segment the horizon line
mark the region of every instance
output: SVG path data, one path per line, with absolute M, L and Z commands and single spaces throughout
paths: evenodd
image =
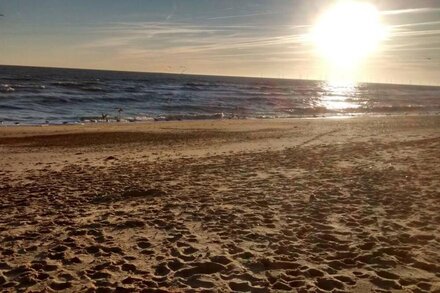
M 66 67 L 49 66 L 31 65 L 4 64 L 0 64 L 0 67 L 26 67 L 30 68 L 53 69 L 76 70 L 91 71 L 112 72 L 125 73 L 148 74 L 177 75 L 175 76 L 188 76 L 211 77 L 240 78 L 256 79 L 263 80 L 283 80 L 288 81 L 288 80 L 324 82 L 329 82 L 329 80 L 320 79 L 298 78 L 272 77 L 253 76 L 235 75 L 212 74 L 196 73 L 181 73 L 167 72 L 145 71 L 118 70 L 114 69 L 92 68 Z M 440 87 L 440 85 L 430 84 L 418 84 L 406 83 L 384 82 L 376 82 L 356 81 L 353 83 L 360 84 L 370 84 L 406 86 L 413 86 L 436 87 Z

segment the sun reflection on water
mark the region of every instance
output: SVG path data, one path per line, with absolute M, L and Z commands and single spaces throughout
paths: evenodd
M 354 82 L 328 81 L 323 84 L 323 90 L 324 94 L 320 97 L 319 106 L 324 107 L 329 110 L 340 110 L 342 111 L 350 109 L 356 109 L 362 106 L 356 102 L 356 90 L 357 84 Z

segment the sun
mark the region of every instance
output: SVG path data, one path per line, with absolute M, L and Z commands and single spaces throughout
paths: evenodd
M 378 49 L 379 45 L 386 37 L 386 27 L 382 24 L 379 11 L 375 6 L 367 2 L 351 1 L 341 1 L 328 10 L 321 16 L 311 32 L 311 37 L 319 55 L 325 59 L 333 68 L 346 69 L 355 68 L 371 54 Z

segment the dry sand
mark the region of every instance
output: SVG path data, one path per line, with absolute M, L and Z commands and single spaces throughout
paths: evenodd
M 420 117 L 370 117 L 346 119 L 315 119 L 173 122 L 134 124 L 0 128 L 0 289 L 6 292 L 26 291 L 155 292 L 243 291 L 262 292 L 294 291 L 303 292 L 440 292 L 440 116 Z

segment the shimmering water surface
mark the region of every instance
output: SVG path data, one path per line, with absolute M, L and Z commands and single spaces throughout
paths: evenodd
M 27 124 L 92 122 L 109 120 L 138 121 L 153 119 L 199 119 L 301 117 L 320 116 L 402 113 L 439 114 L 440 110 L 440 87 L 379 84 L 348 84 L 317 81 L 269 79 L 140 73 L 20 67 L 0 66 L 0 120 L 5 125 L 18 123 Z

